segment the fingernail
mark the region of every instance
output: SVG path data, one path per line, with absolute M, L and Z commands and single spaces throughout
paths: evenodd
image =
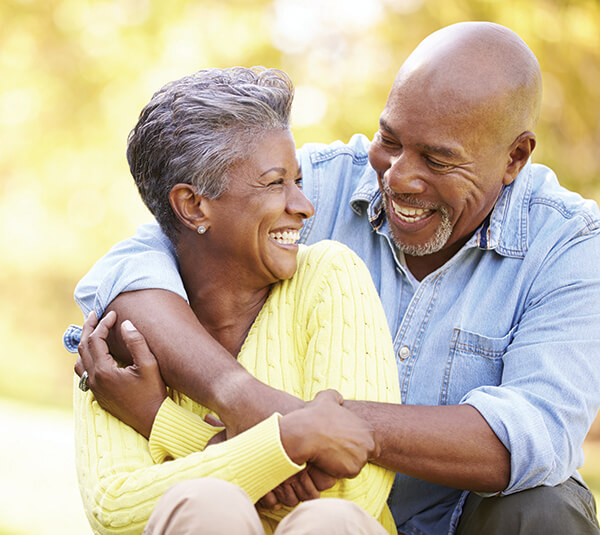
M 122 327 L 127 331 L 133 332 L 137 330 L 134 326 L 130 320 L 126 320 L 122 323 Z

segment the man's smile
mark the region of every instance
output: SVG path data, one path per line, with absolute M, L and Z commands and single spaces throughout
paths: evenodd
M 391 199 L 391 203 L 394 213 L 399 219 L 408 223 L 414 223 L 426 218 L 433 213 L 433 210 L 416 207 L 406 206 L 401 206 L 397 203 Z

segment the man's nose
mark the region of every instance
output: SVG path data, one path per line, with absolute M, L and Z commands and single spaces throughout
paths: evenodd
M 390 158 L 390 165 L 384 174 L 384 179 L 390 189 L 397 193 L 416 194 L 424 192 L 427 187 L 427 184 L 418 166 L 408 158 L 406 154 Z

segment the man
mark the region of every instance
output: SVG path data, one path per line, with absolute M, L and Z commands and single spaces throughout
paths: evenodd
M 317 213 L 305 226 L 301 240 L 309 243 L 329 237 L 347 243 L 366 261 L 384 305 L 396 348 L 403 405 L 343 402 L 373 424 L 382 453 L 373 461 L 398 472 L 389 502 L 400 533 L 599 533 L 593 499 L 575 470 L 583 463 L 582 443 L 598 409 L 600 374 L 600 215 L 595 204 L 561 188 L 551 170 L 528 161 L 536 144 L 534 129 L 539 115 L 542 81 L 536 57 L 515 33 L 497 24 L 475 22 L 452 25 L 427 37 L 401 66 L 380 119 L 380 127 L 372 143 L 357 135 L 348 145 L 306 146 L 299 152 L 305 190 Z M 179 293 L 185 296 L 167 240 L 153 227 L 114 249 L 81 282 L 75 294 L 84 311 L 116 309 L 120 320 L 132 319 L 157 356 L 165 381 L 216 411 L 232 434 L 248 427 L 275 411 L 286 412 L 296 403 L 254 380 L 206 334 Z M 111 346 L 119 353 L 119 340 Z

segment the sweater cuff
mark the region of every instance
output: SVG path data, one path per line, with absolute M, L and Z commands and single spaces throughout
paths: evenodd
M 254 504 L 268 492 L 293 475 L 305 468 L 306 464 L 298 465 L 289 458 L 282 444 L 279 426 L 280 413 L 275 413 L 269 417 L 241 434 L 226 442 L 230 442 L 232 447 L 228 454 L 229 463 L 233 472 L 243 474 L 238 483 L 240 487 L 244 489 Z M 233 448 L 235 441 L 243 442 L 243 448 L 238 444 Z
M 154 420 L 149 441 L 150 454 L 155 463 L 159 464 L 169 457 L 174 459 L 184 457 L 192 453 L 204 450 L 208 441 L 219 432 L 225 428 L 215 427 L 207 423 L 199 416 L 175 403 L 171 398 L 166 397 Z

